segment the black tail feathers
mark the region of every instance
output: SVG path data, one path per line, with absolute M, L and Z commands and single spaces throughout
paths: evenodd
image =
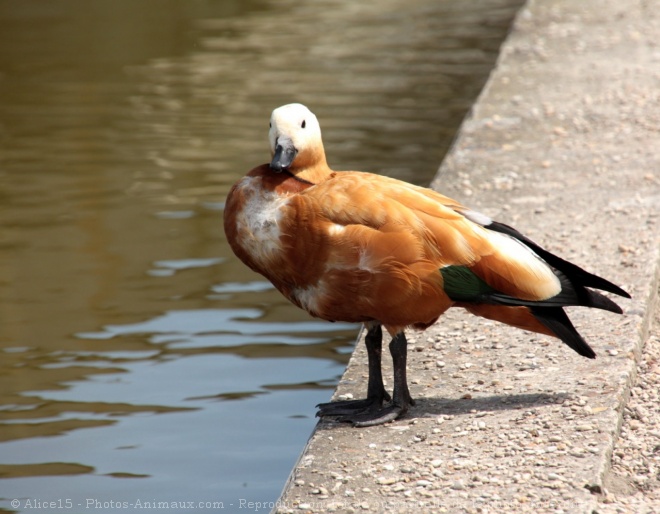
M 530 309 L 533 315 L 545 326 L 550 330 L 563 342 L 579 354 L 588 358 L 594 359 L 596 355 L 594 351 L 577 331 L 568 317 L 561 307 L 531 307 Z
M 588 272 L 578 266 L 555 255 L 544 249 L 508 225 L 496 222 L 491 222 L 485 228 L 505 234 L 518 240 L 528 247 L 553 268 L 562 285 L 562 291 L 553 298 L 539 302 L 524 302 L 538 321 L 541 323 L 572 349 L 582 356 L 593 359 L 597 355 L 577 331 L 563 309 L 564 306 L 583 306 L 601 309 L 619 314 L 623 312 L 620 306 L 604 295 L 588 288 L 596 289 L 612 293 L 629 299 L 631 295 L 618 286 L 603 278 Z

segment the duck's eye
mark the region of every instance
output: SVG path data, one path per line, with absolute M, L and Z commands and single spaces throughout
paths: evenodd
M 301 128 L 304 129 L 306 126 L 306 122 L 304 119 L 301 124 Z

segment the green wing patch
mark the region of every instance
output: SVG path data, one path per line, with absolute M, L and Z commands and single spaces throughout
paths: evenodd
M 451 299 L 455 301 L 474 302 L 496 291 L 468 268 L 464 266 L 449 265 L 439 270 L 443 278 L 445 292 Z

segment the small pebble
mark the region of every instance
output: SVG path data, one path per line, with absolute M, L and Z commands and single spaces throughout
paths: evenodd
M 399 480 L 393 477 L 380 477 L 377 479 L 377 483 L 381 485 L 390 485 L 395 483 Z

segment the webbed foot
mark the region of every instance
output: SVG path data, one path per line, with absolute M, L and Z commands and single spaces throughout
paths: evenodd
M 410 397 L 398 402 L 394 401 L 389 405 L 385 407 L 382 406 L 384 402 L 378 399 L 347 400 L 345 401 L 331 402 L 318 405 L 319 409 L 316 416 L 331 416 L 342 422 L 352 423 L 356 427 L 366 427 L 379 425 L 393 421 L 402 416 L 408 411 L 409 407 L 416 403 Z M 388 394 L 386 400 L 390 400 Z
M 384 424 L 395 420 L 404 415 L 408 410 L 408 405 L 402 406 L 394 403 L 386 407 L 374 412 L 370 412 L 353 417 L 348 421 L 352 422 L 354 427 L 366 427 Z M 415 404 L 411 401 L 411 405 Z
M 330 416 L 336 416 L 349 418 L 370 412 L 375 412 L 380 411 L 384 402 L 390 401 L 390 395 L 383 390 L 383 394 L 373 397 L 368 397 L 364 399 L 356 400 L 346 400 L 323 403 L 317 405 L 318 410 L 316 414 L 317 417 Z

